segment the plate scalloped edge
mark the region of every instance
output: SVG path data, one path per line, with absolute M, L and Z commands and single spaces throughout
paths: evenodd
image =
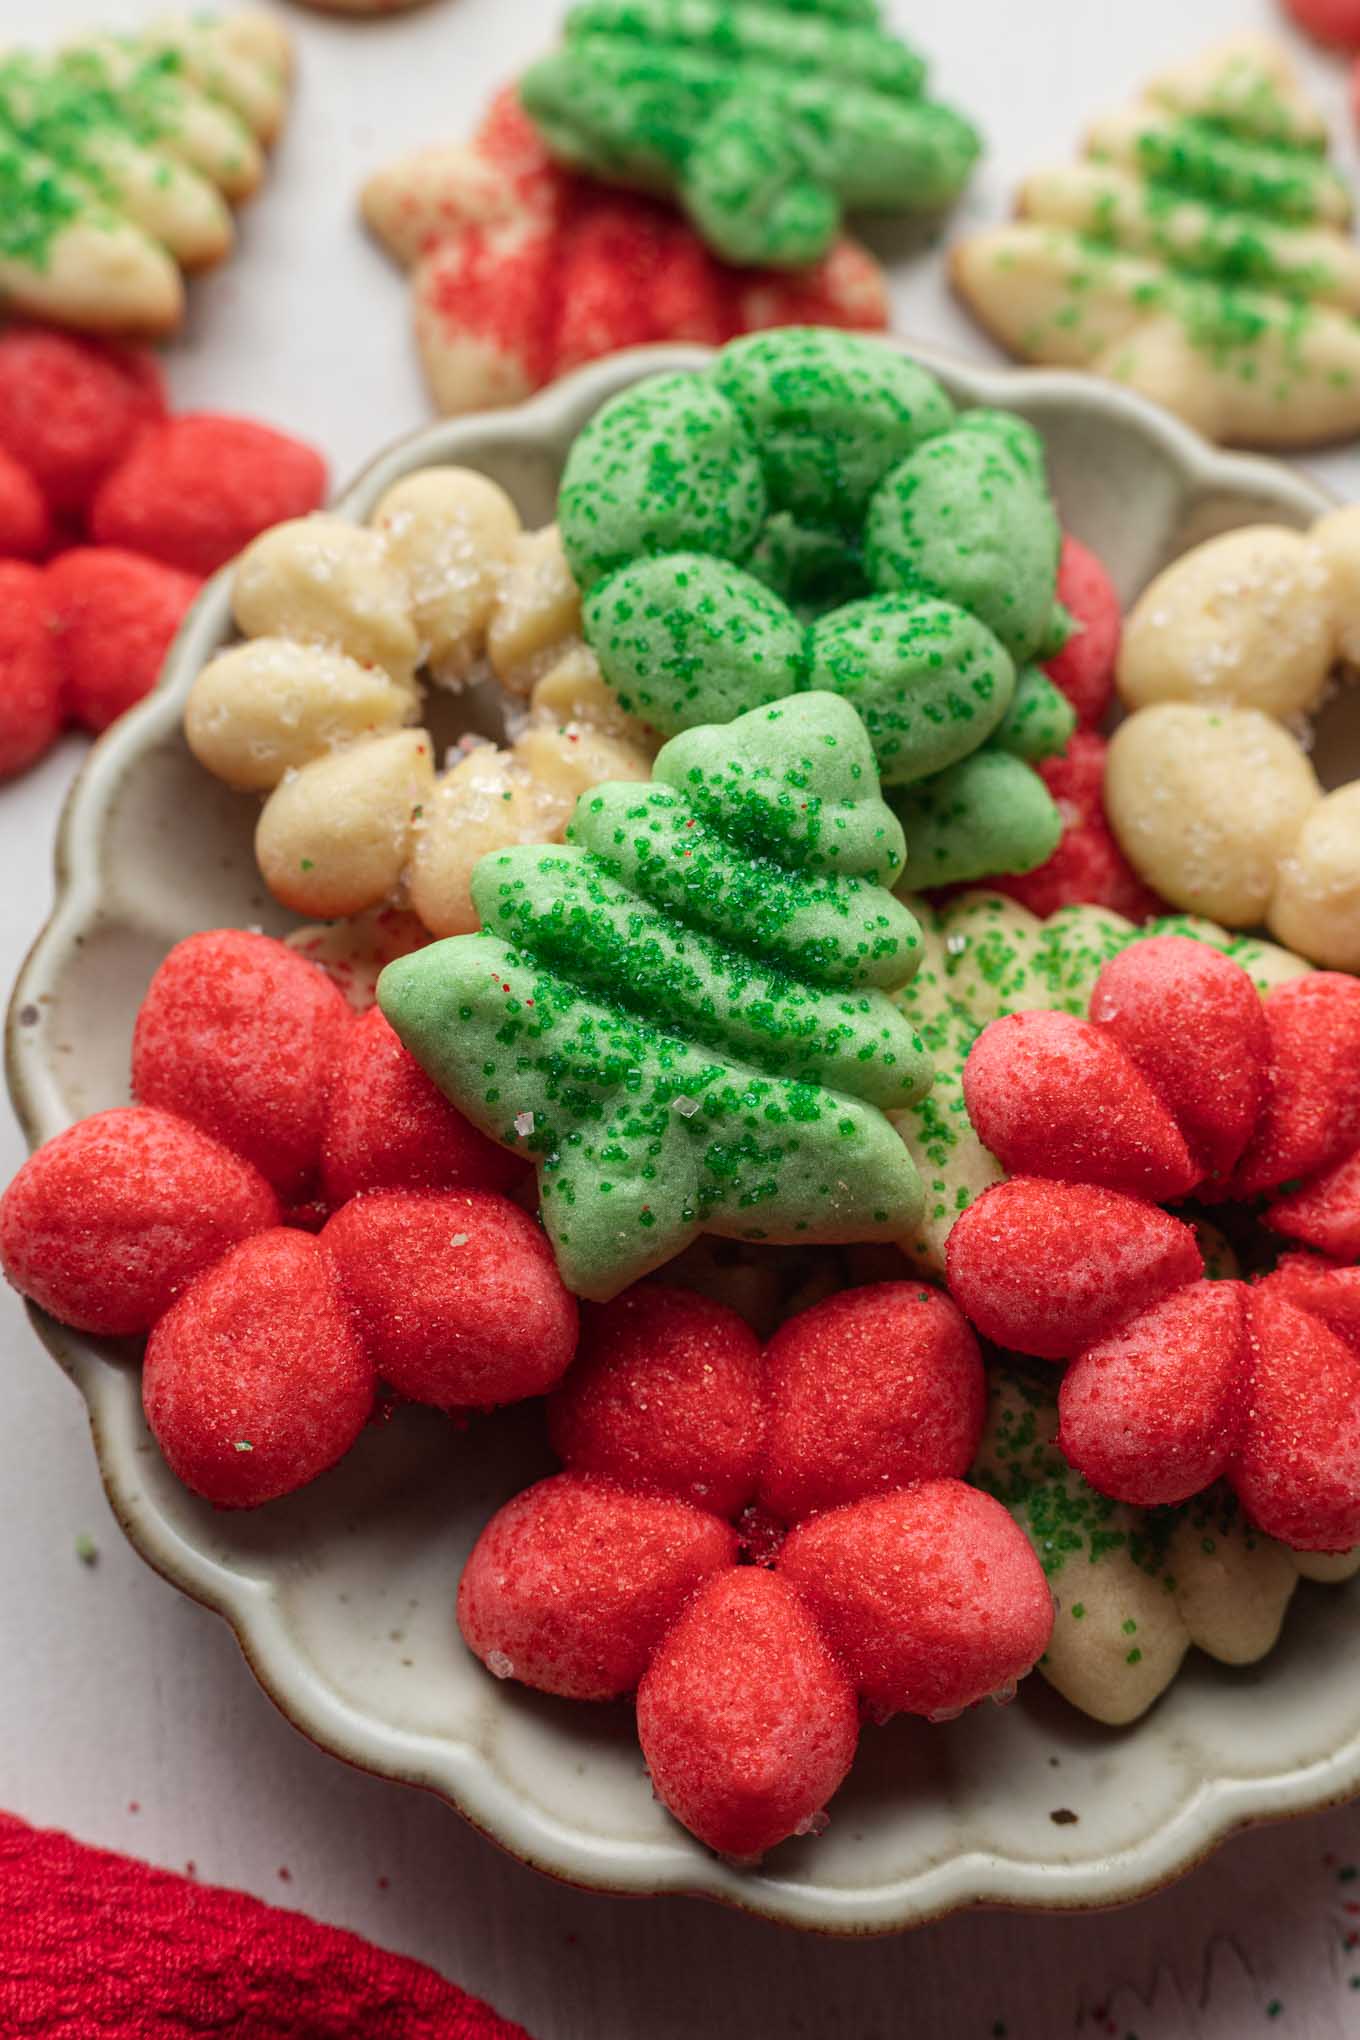
M 1034 1910 L 1095 1909 L 1142 1896 L 1192 1867 L 1237 1827 L 1323 1808 L 1360 1790 L 1360 1730 L 1320 1760 L 1264 1775 L 1203 1777 L 1153 1834 L 1124 1850 L 1061 1861 L 1027 1862 L 978 1847 L 923 1861 L 909 1874 L 873 1885 L 834 1887 L 774 1869 L 737 1870 L 674 1829 L 665 1841 L 628 1844 L 587 1833 L 526 1802 L 472 1740 L 452 1743 L 376 1721 L 308 1670 L 284 1620 L 276 1581 L 235 1570 L 195 1544 L 145 1490 L 138 1459 L 145 1448 L 134 1375 L 108 1365 L 101 1346 L 30 1309 L 36 1331 L 85 1398 L 103 1484 L 123 1530 L 140 1554 L 173 1585 L 228 1620 L 257 1679 L 286 1716 L 315 1743 L 360 1769 L 434 1791 L 519 1859 L 572 1884 L 615 1893 L 702 1895 L 785 1924 L 851 1936 L 896 1931 L 978 1902 Z M 231 635 L 228 570 L 209 583 L 171 650 L 159 688 L 96 744 L 68 793 L 56 844 L 56 905 L 24 964 L 11 998 L 6 1033 L 6 1072 L 16 1113 L 33 1145 L 61 1130 L 72 1119 L 41 1031 L 22 1022 L 98 919 L 103 895 L 98 839 L 130 763 L 176 735 L 185 697 L 200 664 Z M 1023 409 L 1042 425 L 1046 416 L 1100 414 L 1151 445 L 1191 506 L 1227 499 L 1300 524 L 1327 505 L 1321 490 L 1271 461 L 1220 452 L 1137 396 L 1060 371 L 980 371 L 913 345 L 909 350 L 964 400 Z M 363 519 L 392 481 L 416 467 L 475 458 L 486 440 L 534 456 L 561 453 L 592 410 L 643 373 L 699 366 L 709 349 L 665 347 L 634 351 L 586 368 L 517 409 L 442 422 L 395 445 L 368 466 L 332 507 L 340 514 Z

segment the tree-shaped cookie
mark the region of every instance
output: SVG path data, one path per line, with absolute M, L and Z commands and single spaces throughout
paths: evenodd
M 1300 447 L 1352 433 L 1360 426 L 1360 256 L 1350 232 L 1352 194 L 1326 157 L 1327 129 L 1299 85 L 1288 54 L 1265 37 L 1245 34 L 1151 81 L 1134 104 L 1095 123 L 1078 164 L 1034 174 L 1021 190 L 1018 220 L 964 238 L 952 256 L 955 286 L 982 324 L 1012 353 L 1028 361 L 1089 369 L 1140 390 L 1220 442 Z
M 570 1288 L 603 1299 L 671 1258 L 701 1231 L 745 1239 L 835 1242 L 898 1238 L 916 1225 L 922 1198 L 914 1164 L 884 1112 L 923 1096 L 932 1075 L 926 1052 L 889 995 L 912 975 L 921 952 L 918 924 L 884 889 L 903 868 L 902 830 L 880 799 L 872 752 L 857 716 L 836 697 L 811 694 L 676 738 L 658 754 L 651 784 L 599 786 L 581 798 L 564 847 L 522 846 L 483 858 L 472 883 L 484 931 L 435 945 L 389 965 L 379 983 L 380 1006 L 435 1082 L 491 1137 L 534 1158 L 544 1218 Z
M 884 271 L 865 247 L 844 237 L 814 266 L 792 270 L 732 266 L 717 260 L 686 220 L 664 201 L 571 172 L 553 160 L 512 87 L 496 96 L 470 142 L 419 148 L 382 167 L 365 183 L 360 202 L 365 223 L 410 276 L 416 342 L 434 403 L 446 415 L 508 404 L 591 360 L 631 347 L 673 340 L 717 344 L 753 329 L 804 323 L 878 331 L 888 325 L 889 307 Z
M 31 316 L 97 332 L 163 334 L 177 325 L 185 310 L 182 275 L 221 261 L 234 244 L 231 207 L 250 196 L 263 177 L 265 151 L 281 129 L 289 98 L 290 45 L 282 25 L 270 14 L 247 8 L 221 18 L 206 13 L 165 18 L 133 36 L 85 35 L 51 58 L 9 51 L 0 62 L 0 182 L 4 197 L 4 232 L 0 239 L 0 287 L 8 304 Z
M 842 211 L 931 211 L 953 202 L 971 171 L 980 149 L 976 131 L 960 114 L 925 97 L 926 67 L 917 53 L 882 28 L 872 0 L 677 0 L 591 0 L 570 12 L 563 48 L 531 68 L 522 85 L 525 106 L 560 159 L 612 182 L 674 193 L 710 246 L 729 262 L 799 266 L 823 258 L 839 233 Z

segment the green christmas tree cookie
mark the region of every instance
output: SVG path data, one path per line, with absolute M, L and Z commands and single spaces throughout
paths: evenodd
M 937 210 L 955 200 L 981 148 L 976 131 L 959 114 L 924 97 L 925 66 L 917 54 L 881 27 L 874 0 L 596 0 L 588 0 L 568 16 L 564 48 L 531 68 L 520 86 L 524 104 L 558 157 L 613 182 L 674 193 L 710 246 L 727 261 L 789 267 L 815 262 L 827 252 L 841 227 L 842 209 L 905 212 Z
M 881 777 L 912 844 L 912 882 L 933 886 L 1036 868 L 1057 848 L 1062 821 L 1032 762 L 1062 750 L 1074 726 L 1070 706 L 1037 664 L 1060 648 L 1071 622 L 1054 599 L 1060 539 L 1039 436 L 1021 417 L 985 409 L 958 415 L 936 378 L 884 342 L 817 329 L 786 329 L 748 337 L 720 351 L 706 371 L 647 377 L 601 409 L 573 444 L 563 476 L 558 517 L 566 554 L 583 592 L 584 632 L 623 709 L 668 735 L 814 688 L 842 694 L 866 723 Z
M 663 747 L 650 785 L 601 785 L 581 797 L 564 846 L 520 846 L 482 858 L 472 880 L 483 932 L 435 944 L 388 966 L 379 982 L 379 1004 L 404 1042 L 454 1104 L 491 1137 L 535 1160 L 544 1219 L 566 1281 L 578 1294 L 603 1300 L 670 1259 L 702 1231 L 748 1240 L 832 1243 L 901 1238 L 919 1223 L 922 1192 L 910 1154 L 884 1113 L 919 1101 L 931 1084 L 930 1058 L 893 997 L 915 972 L 923 951 L 917 921 L 887 890 L 903 872 L 901 828 L 880 798 L 872 753 L 859 718 L 838 698 L 812 692 L 717 728 L 695 728 Z

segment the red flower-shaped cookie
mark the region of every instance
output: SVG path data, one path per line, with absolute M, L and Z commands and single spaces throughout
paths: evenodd
M 559 1381 L 575 1350 L 578 1316 L 540 1227 L 505 1192 L 523 1172 L 445 1101 L 375 1009 L 358 1018 L 327 974 L 283 943 L 262 935 L 220 929 L 190 937 L 172 950 L 154 977 L 137 1019 L 131 1064 L 135 1105 L 93 1114 L 39 1148 L 0 1197 L 0 1268 L 20 1292 L 66 1324 L 100 1336 L 147 1336 L 142 1390 L 147 1421 L 173 1471 L 194 1491 L 220 1507 L 254 1507 L 293 1491 L 322 1474 L 351 1448 L 369 1420 L 380 1380 L 399 1397 L 458 1413 L 542 1395 Z
M 485 1529 L 463 1573 L 457 1608 L 464 1638 L 492 1672 L 568 1698 L 602 1700 L 637 1692 L 638 1732 L 657 1793 L 678 1819 L 717 1851 L 751 1859 L 791 1834 L 812 1832 L 854 1758 L 861 1705 L 879 1720 L 901 1711 L 943 1720 L 989 1695 L 1006 1698 L 1048 1644 L 1052 1603 L 1038 1560 L 1006 1511 L 962 1480 L 981 1437 L 985 1385 L 977 1342 L 946 1295 L 913 1282 L 845 1291 L 787 1321 L 764 1350 L 734 1311 L 680 1290 L 648 1283 L 584 1312 L 580 1356 L 549 1404 L 552 1438 L 568 1470 L 514 1497 Z
M 362 195 L 365 220 L 399 261 L 412 268 L 417 339 L 436 407 L 447 414 L 511 403 L 583 363 L 629 347 L 668 340 L 721 344 L 747 331 L 791 323 L 882 330 L 890 308 L 882 271 L 870 253 L 847 239 L 811 269 L 791 272 L 732 268 L 716 260 L 680 215 L 667 206 L 566 171 L 552 160 L 512 88 L 498 96 L 471 146 L 424 150 L 374 175 Z
M 1179 1502 L 1225 1476 L 1261 1529 L 1298 1549 L 1341 1551 L 1360 1543 L 1360 1270 L 1297 1254 L 1258 1282 L 1207 1281 L 1193 1230 L 1158 1203 L 1267 1197 L 1266 1224 L 1327 1252 L 1350 1251 L 1360 1229 L 1360 981 L 1320 972 L 1279 985 L 1261 1002 L 1245 972 L 1218 952 L 1188 938 L 1163 937 L 1130 947 L 1100 974 L 1085 1021 L 1051 1011 L 1007 1016 L 983 1030 L 964 1068 L 964 1097 L 977 1134 L 1012 1174 L 964 1213 L 948 1241 L 948 1279 L 955 1298 L 981 1334 L 1007 1348 L 1069 1364 L 1060 1392 L 1061 1444 L 1069 1460 L 1097 1489 L 1139 1506 Z

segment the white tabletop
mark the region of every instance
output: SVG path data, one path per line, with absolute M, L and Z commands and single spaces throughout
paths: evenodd
M 1237 1840 L 1177 1888 L 1125 1914 L 1070 1920 L 973 1915 L 894 1941 L 857 1945 L 822 1943 L 688 1902 L 622 1903 L 569 1892 L 510 1862 L 433 1799 L 351 1773 L 311 1748 L 261 1696 L 225 1627 L 162 1584 L 123 1544 L 99 1488 L 79 1403 L 7 1292 L 0 1293 L 0 1493 L 8 1535 L 0 1549 L 0 1808 L 308 1911 L 420 1956 L 523 2021 L 538 2040 L 796 2040 L 1087 2040 L 1238 2040 L 1259 2032 L 1329 2040 L 1360 2034 L 1360 1951 L 1344 1944 L 1360 1923 L 1360 1884 L 1339 1875 L 1360 1852 L 1360 1814 L 1339 1813 Z M 362 174 L 407 145 L 463 136 L 489 93 L 550 35 L 559 0 L 435 0 L 424 12 L 375 25 L 333 23 L 288 7 L 300 50 L 300 96 L 268 188 L 247 217 L 239 259 L 195 291 L 191 331 L 167 364 L 178 403 L 257 413 L 312 438 L 329 452 L 337 479 L 428 412 L 410 349 L 403 283 L 355 226 L 353 198 Z M 1032 0 L 895 0 L 900 25 L 937 58 L 939 85 L 980 120 L 991 151 L 964 208 L 969 220 L 999 216 L 1022 169 L 1067 154 L 1088 115 L 1124 96 L 1143 74 L 1219 33 L 1270 20 L 1270 0 Z M 72 738 L 27 779 L 0 789 L 0 980 L 9 981 L 48 907 L 54 817 L 82 745 Z M 908 334 L 983 359 L 990 352 L 949 300 L 936 263 L 925 256 L 896 273 L 899 324 Z M 0 35 L 31 38 L 36 14 L 53 37 L 99 14 L 98 0 L 0 0 Z M 1300 48 L 1305 63 L 1355 162 L 1341 67 Z M 1339 491 L 1360 496 L 1360 456 L 1338 453 L 1311 465 Z M 163 10 L 167 0 L 107 0 L 103 18 L 131 23 Z M 0 1181 L 20 1163 L 23 1145 L 0 1105 Z M 92 1568 L 75 1551 L 85 1533 L 99 1548 Z

